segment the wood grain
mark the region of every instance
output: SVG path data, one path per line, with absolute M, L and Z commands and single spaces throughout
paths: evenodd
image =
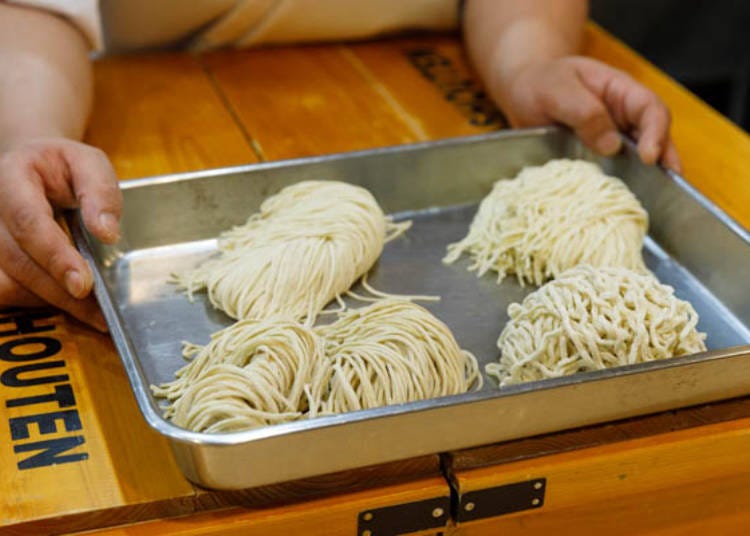
M 448 137 L 478 134 L 506 127 L 505 120 L 486 94 L 470 66 L 462 46 L 455 36 L 429 36 L 349 45 L 348 59 L 378 85 L 403 115 L 425 138 L 433 140 Z
M 542 477 L 548 478 L 543 508 L 463 524 L 459 533 L 468 536 L 496 534 L 547 534 L 552 530 L 556 534 L 659 534 L 713 533 L 714 521 L 724 526 L 728 534 L 740 534 L 750 520 L 750 418 L 686 430 L 507 464 L 495 467 L 459 472 L 453 476 L 461 493 Z
M 750 229 L 750 213 L 747 209 L 750 199 L 750 168 L 747 164 L 750 160 L 750 137 L 731 122 L 612 36 L 591 23 L 586 30 L 584 53 L 627 72 L 659 95 L 670 108 L 672 115 L 672 136 L 683 163 L 685 177 L 694 185 L 744 226 Z
M 110 57 L 97 61 L 95 65 L 95 103 L 85 141 L 104 150 L 109 156 L 119 176 L 123 179 L 257 162 L 257 156 L 240 128 L 222 102 L 212 83 L 194 57 L 186 54 L 163 53 L 132 56 Z
M 425 140 L 426 135 L 403 117 L 377 83 L 351 64 L 345 47 L 336 45 L 283 48 L 269 50 L 223 51 L 207 55 L 200 60 L 221 89 L 229 105 L 255 143 L 259 154 L 270 160 L 355 150 Z
M 360 513 L 368 510 L 439 497 L 447 497 L 450 493 L 446 481 L 441 478 L 432 478 L 415 482 L 311 501 L 293 505 L 259 510 L 231 509 L 192 516 L 188 519 L 180 518 L 140 524 L 99 531 L 92 533 L 102 536 L 153 536 L 165 534 L 199 536 L 219 535 L 224 536 L 284 536 L 302 534 L 309 536 L 349 536 L 357 534 L 357 520 Z M 435 534 L 433 530 L 415 534 Z
M 194 496 L 194 491 L 178 471 L 166 442 L 148 427 L 138 411 L 118 357 L 109 339 L 61 314 L 52 313 L 52 317 L 36 323 L 55 328 L 37 335 L 53 338 L 61 343 L 61 350 L 53 357 L 42 361 L 64 361 L 64 367 L 53 369 L 56 374 L 65 374 L 74 394 L 75 405 L 67 409 L 76 409 L 82 428 L 74 434 L 84 437 L 84 443 L 70 452 L 87 454 L 85 460 L 20 470 L 16 464 L 27 456 L 13 453 L 12 447 L 28 442 L 53 439 L 71 435 L 57 422 L 57 432 L 42 435 L 36 426 L 30 426 L 28 440 L 13 440 L 8 434 L 8 426 L 0 426 L 0 441 L 5 451 L 0 460 L 0 523 L 8 533 L 32 531 L 50 532 L 62 530 L 66 527 L 91 527 L 120 521 L 124 518 L 112 513 L 128 514 L 124 519 L 132 519 L 132 512 L 123 512 L 123 506 L 135 507 L 138 520 L 167 512 L 178 513 L 189 511 L 180 505 L 181 499 Z M 59 409 L 55 402 L 8 408 L 0 403 L 0 421 L 7 422 L 12 418 L 51 412 Z M 51 384 L 18 388 L 0 386 L 0 396 L 3 401 L 49 393 L 52 389 Z M 64 517 L 87 512 L 86 518 L 65 525 Z M 33 336 L 15 335 L 0 339 L 3 343 Z M 0 362 L 0 366 L 6 371 L 13 363 Z M 38 376 L 50 375 L 39 371 Z

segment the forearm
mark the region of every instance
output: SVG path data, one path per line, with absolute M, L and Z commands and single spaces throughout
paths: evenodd
M 518 70 L 530 64 L 578 53 L 582 34 L 588 11 L 588 1 L 582 0 L 466 0 L 464 19 L 464 33 L 467 48 L 472 61 L 491 93 L 502 99 L 507 85 Z
M 10 5 L 0 1 L 0 150 L 25 140 L 41 137 L 64 137 L 79 140 L 83 134 L 92 99 L 92 73 L 85 40 L 78 30 L 63 19 L 43 11 Z

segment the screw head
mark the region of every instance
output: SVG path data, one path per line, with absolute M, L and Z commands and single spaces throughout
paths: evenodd
M 364 530 L 361 535 L 362 536 L 372 536 L 372 532 L 369 530 Z
M 432 516 L 435 518 L 438 518 L 442 516 L 444 514 L 444 510 L 442 508 L 438 507 L 439 508 L 435 508 L 432 512 Z
M 540 499 L 536 498 L 535 497 L 532 501 L 532 505 L 536 506 L 540 504 Z
M 472 511 L 474 510 L 476 505 L 472 502 L 467 502 L 464 507 L 465 511 Z
M 373 519 L 373 514 L 369 512 L 368 512 L 363 515 L 363 519 L 366 521 L 369 521 Z
M 541 483 L 543 482 L 536 482 L 533 487 L 537 490 L 541 489 L 543 484 Z

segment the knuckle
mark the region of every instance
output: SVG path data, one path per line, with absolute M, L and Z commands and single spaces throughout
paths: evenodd
M 99 160 L 108 162 L 108 158 L 105 152 L 101 149 L 97 147 L 89 146 L 87 146 L 92 156 L 93 157 Z
M 577 119 L 581 127 L 593 129 L 606 126 L 608 115 L 605 107 L 600 103 L 596 101 L 590 101 L 580 107 L 577 114 Z
M 40 220 L 40 216 L 38 212 L 27 206 L 21 206 L 11 210 L 9 221 L 9 229 L 12 235 L 16 237 L 27 237 L 33 234 L 39 226 Z
M 47 271 L 55 277 L 62 277 L 67 270 L 72 267 L 72 265 L 64 251 L 52 251 L 47 257 L 45 262 Z
M 26 149 L 15 149 L 17 150 L 12 150 L 5 153 L 0 156 L 0 163 L 3 168 L 24 171 L 30 171 L 33 165 L 33 161 L 34 159 L 32 153 Z

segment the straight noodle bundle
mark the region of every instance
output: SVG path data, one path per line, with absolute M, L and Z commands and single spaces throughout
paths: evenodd
M 387 218 L 371 194 L 364 188 L 336 181 L 304 181 L 285 188 L 262 204 L 259 212 L 250 217 L 246 224 L 222 233 L 218 241 L 219 255 L 206 261 L 193 270 L 175 276 L 176 282 L 192 298 L 194 293 L 205 289 L 213 305 L 234 319 L 264 319 L 280 317 L 304 321 L 311 325 L 326 305 L 333 300 L 341 301 L 341 295 L 372 267 L 382 252 L 384 243 L 403 233 L 411 222 L 393 223 Z
M 206 347 L 185 343 L 183 355 L 191 361 L 176 373 L 176 380 L 152 388 L 155 396 L 168 399 L 169 405 L 164 414 L 179 426 L 201 432 L 226 432 L 248 429 L 298 419 L 309 409 L 306 390 L 316 366 L 323 362 L 323 342 L 310 328 L 290 321 L 263 321 L 243 320 L 215 333 Z
M 473 261 L 470 268 L 480 276 L 491 270 L 496 272 L 498 284 L 509 274 L 515 274 L 520 284 L 530 283 L 538 286 L 568 269 L 580 264 L 621 267 L 639 271 L 645 271 L 641 250 L 648 223 L 647 213 L 622 181 L 604 174 L 596 164 L 580 160 L 558 159 L 541 166 L 524 168 L 514 180 L 497 180 L 492 191 L 481 203 L 467 236 L 462 240 L 449 246 L 444 262 L 453 263 L 466 252 Z
M 316 409 L 312 408 L 311 413 L 332 414 L 457 394 L 481 387 L 482 379 L 475 356 L 459 347 L 449 329 L 426 309 L 409 301 L 401 299 L 386 299 L 363 308 L 346 311 L 331 325 L 319 327 L 317 331 L 325 341 L 326 366 L 317 368 L 311 389 L 313 399 L 319 401 Z

